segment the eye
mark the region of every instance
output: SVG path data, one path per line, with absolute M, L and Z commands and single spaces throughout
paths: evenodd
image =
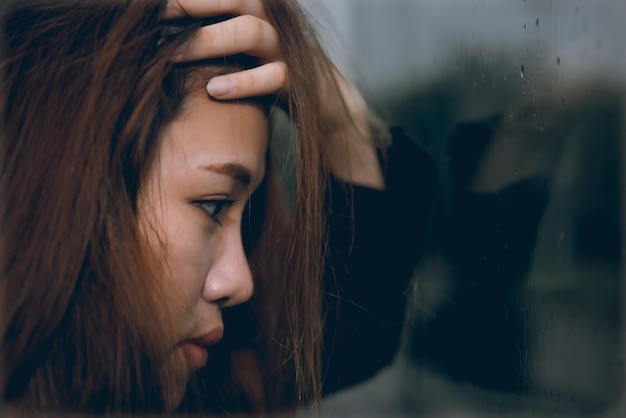
M 220 226 L 222 226 L 218 216 L 222 210 L 226 207 L 233 205 L 236 201 L 225 199 L 219 199 L 215 200 L 205 200 L 195 201 L 194 204 L 199 207 L 203 210 L 210 216 L 212 220 Z

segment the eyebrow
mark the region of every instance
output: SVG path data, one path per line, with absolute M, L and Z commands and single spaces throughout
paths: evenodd
M 245 167 L 239 164 L 235 163 L 225 163 L 223 164 L 214 164 L 204 165 L 199 167 L 200 169 L 205 170 L 211 171 L 215 173 L 228 176 L 245 186 L 250 185 L 252 178 L 251 172 Z

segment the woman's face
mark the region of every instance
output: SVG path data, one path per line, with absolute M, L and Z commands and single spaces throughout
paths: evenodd
M 241 240 L 242 215 L 247 201 L 264 177 L 267 142 L 267 118 L 261 106 L 249 102 L 231 103 L 219 103 L 209 99 L 206 93 L 202 91 L 188 98 L 182 112 L 165 130 L 160 145 L 156 165 L 149 178 L 140 203 L 140 218 L 151 247 L 162 260 L 164 267 L 164 295 L 174 327 L 174 341 L 166 366 L 176 371 L 173 399 L 181 397 L 188 379 L 207 362 L 207 347 L 218 342 L 224 331 L 220 309 L 247 301 L 253 292 L 253 281 Z

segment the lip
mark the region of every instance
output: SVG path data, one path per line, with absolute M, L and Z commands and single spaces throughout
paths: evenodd
M 222 338 L 224 332 L 222 327 L 212 329 L 211 331 L 196 337 L 193 337 L 185 341 L 186 342 L 197 345 L 207 347 L 217 344 Z
M 206 365 L 208 358 L 208 352 L 207 348 L 218 343 L 223 338 L 223 328 L 219 327 L 199 336 L 190 338 L 183 341 L 179 344 L 183 351 L 186 359 L 190 366 L 195 369 L 200 369 Z

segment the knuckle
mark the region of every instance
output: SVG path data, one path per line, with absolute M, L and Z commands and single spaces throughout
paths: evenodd
M 251 41 L 257 43 L 263 39 L 264 31 L 263 23 L 261 20 L 250 15 L 241 16 L 241 22 L 243 31 L 246 37 Z
M 227 0 L 226 2 L 228 5 L 228 9 L 232 11 L 234 11 L 241 10 L 242 2 L 241 0 Z
M 211 26 L 206 26 L 199 29 L 197 33 L 197 42 L 202 45 L 202 49 L 211 49 L 216 41 L 216 37 L 213 31 Z
M 278 66 L 278 77 L 282 86 L 286 85 L 288 81 L 288 68 L 286 64 L 287 63 L 281 62 Z
M 245 88 L 246 91 L 253 91 L 253 92 L 257 90 L 257 81 L 253 74 L 249 72 L 245 72 L 247 73 L 241 74 L 241 78 L 240 82 L 241 86 Z
M 174 5 L 172 6 L 174 7 L 178 10 L 180 15 L 183 16 L 191 16 L 190 11 L 190 1 L 188 0 L 173 0 Z

